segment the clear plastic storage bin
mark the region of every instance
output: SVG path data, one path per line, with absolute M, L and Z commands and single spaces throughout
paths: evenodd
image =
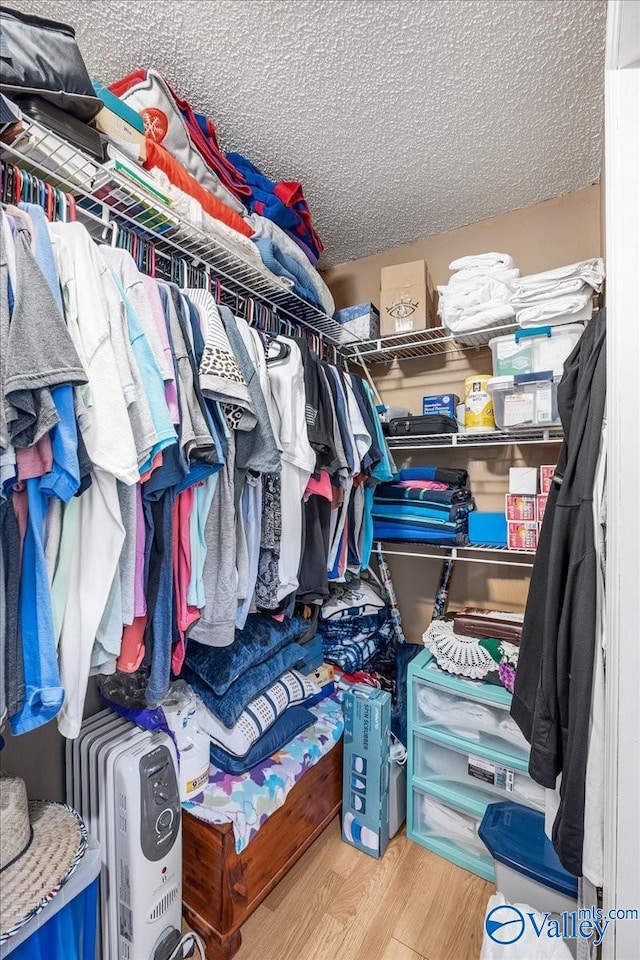
M 412 796 L 414 833 L 418 836 L 422 844 L 437 854 L 469 871 L 490 881 L 495 879 L 494 862 L 478 834 L 481 817 L 475 816 L 451 805 L 444 803 L 418 788 L 414 787 Z
M 488 388 L 492 397 L 495 421 L 498 429 L 506 430 L 538 429 L 555 425 L 559 422 L 557 402 L 557 390 L 561 375 L 550 376 L 550 371 L 539 374 L 525 374 L 517 377 L 509 376 L 494 377 L 489 381 Z
M 414 757 L 414 775 L 441 795 L 449 794 L 464 803 L 481 805 L 507 799 L 513 800 L 537 810 L 544 811 L 545 803 L 545 790 L 522 771 L 507 767 L 497 761 L 495 752 L 478 746 L 465 752 L 443 745 L 415 732 L 413 741 Z
M 582 324 L 565 324 L 556 326 L 549 326 L 518 330 L 513 334 L 493 338 L 489 343 L 492 352 L 493 372 L 496 377 L 510 376 L 547 371 L 552 371 L 554 375 L 562 375 L 564 363 L 574 348 L 583 332 L 584 328 Z
M 478 702 L 416 679 L 413 684 L 413 714 L 416 724 L 428 731 L 442 734 L 436 738 L 452 746 L 463 744 L 462 749 L 471 751 L 476 747 L 496 750 L 496 759 L 510 767 L 513 761 L 520 769 L 528 762 L 529 745 L 510 715 L 507 707 Z

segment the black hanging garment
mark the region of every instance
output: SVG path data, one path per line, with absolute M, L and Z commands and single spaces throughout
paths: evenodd
M 596 559 L 592 500 L 605 406 L 606 386 L 605 311 L 595 314 L 565 365 L 563 378 L 558 389 L 558 404 L 565 437 L 546 509 L 527 600 L 511 714 L 531 745 L 529 772 L 535 781 L 548 788 L 554 788 L 558 774 L 562 773 L 559 808 L 553 827 L 552 839 L 562 865 L 571 873 L 581 877 L 584 830 L 585 782 L 596 626 Z

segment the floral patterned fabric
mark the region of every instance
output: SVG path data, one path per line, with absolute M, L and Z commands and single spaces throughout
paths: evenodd
M 284 804 L 289 792 L 306 771 L 332 749 L 341 738 L 344 727 L 342 708 L 339 698 L 335 695 L 318 702 L 310 711 L 317 718 L 315 724 L 305 730 L 274 755 L 242 775 L 226 774 L 211 765 L 208 785 L 198 797 L 183 803 L 183 808 L 199 819 L 214 823 L 232 822 L 234 830 L 236 852 L 240 853 L 245 849 L 271 814 Z

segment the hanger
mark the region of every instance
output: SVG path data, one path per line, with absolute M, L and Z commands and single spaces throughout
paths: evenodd
M 280 362 L 290 356 L 291 352 L 291 345 L 285 341 L 269 337 L 265 351 L 267 364 L 270 365 Z M 272 352 L 273 347 L 277 348 L 277 354 Z

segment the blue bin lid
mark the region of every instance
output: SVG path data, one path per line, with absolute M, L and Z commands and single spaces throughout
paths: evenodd
M 573 899 L 577 898 L 578 879 L 563 868 L 551 843 L 544 831 L 544 814 L 511 801 L 488 805 L 478 831 L 480 837 L 496 860 L 524 875 Z

